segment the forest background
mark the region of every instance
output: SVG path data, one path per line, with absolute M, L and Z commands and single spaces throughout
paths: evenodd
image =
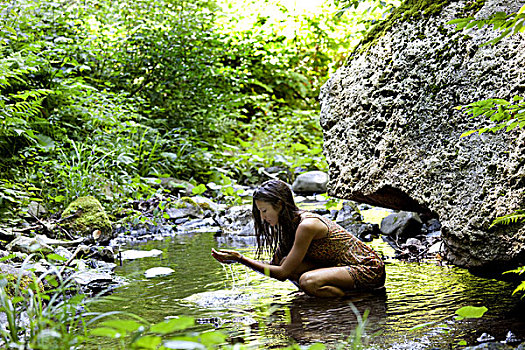
M 40 202 L 52 216 L 60 212 L 77 196 L 94 195 L 114 218 L 144 219 L 131 214 L 131 201 L 144 200 L 163 194 L 158 185 L 164 177 L 186 180 L 197 186 L 197 192 L 206 190 L 206 185 L 213 183 L 223 202 L 235 202 L 238 198 L 234 184 L 257 184 L 266 168 L 275 167 L 294 176 L 294 171 L 327 170 L 322 151 L 322 133 L 318 122 L 319 106 L 317 99 L 320 87 L 332 72 L 344 62 L 345 56 L 372 24 L 385 17 L 399 3 L 376 0 L 360 4 L 356 2 L 251 0 L 242 1 L 168 0 L 154 1 L 36 1 L 14 0 L 0 5 L 0 220 L 11 227 L 25 219 L 30 202 Z

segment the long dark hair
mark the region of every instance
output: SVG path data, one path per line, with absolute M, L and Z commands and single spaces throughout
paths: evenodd
M 295 238 L 295 233 L 300 222 L 300 210 L 295 203 L 292 191 L 288 184 L 280 180 L 270 180 L 265 182 L 253 192 L 253 201 L 252 212 L 254 220 L 254 225 L 257 242 L 257 256 L 260 257 L 265 253 L 269 253 L 273 257 L 278 247 L 280 258 L 287 255 L 291 249 Z M 256 200 L 268 203 L 275 209 L 281 207 L 278 219 L 278 224 L 274 227 L 263 221 L 255 202 Z

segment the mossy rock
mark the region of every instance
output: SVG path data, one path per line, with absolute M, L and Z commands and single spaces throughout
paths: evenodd
M 29 288 L 35 290 L 35 286 L 34 282 L 36 278 L 27 271 L 22 271 L 14 267 L 7 264 L 0 264 L 0 284 L 4 289 L 7 296 L 11 298 L 15 296 L 15 287 L 18 282 L 19 286 L 19 295 L 24 295 Z M 40 292 L 44 291 L 44 286 L 40 281 L 36 286 L 36 287 Z M 18 281 L 20 273 L 22 274 L 19 281 Z
M 62 213 L 62 218 L 66 218 L 76 213 L 77 215 L 65 220 L 62 226 L 68 230 L 81 235 L 81 236 L 93 238 L 98 242 L 106 242 L 113 238 L 112 225 L 104 209 L 99 201 L 94 196 L 86 196 L 84 197 L 80 197 L 71 203 Z M 100 235 L 92 235 L 96 230 L 100 230 Z

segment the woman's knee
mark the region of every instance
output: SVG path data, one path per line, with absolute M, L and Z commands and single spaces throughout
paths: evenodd
M 299 285 L 302 290 L 309 294 L 314 294 L 316 291 L 320 286 L 318 278 L 316 278 L 314 273 L 305 272 L 300 276 L 299 281 Z

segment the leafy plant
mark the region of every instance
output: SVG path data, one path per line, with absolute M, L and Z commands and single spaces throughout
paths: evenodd
M 447 23 L 456 25 L 456 30 L 469 29 L 475 27 L 479 29 L 485 26 L 492 26 L 493 30 L 500 30 L 501 34 L 497 37 L 483 44 L 484 45 L 492 45 L 496 44 L 508 35 L 516 34 L 520 32 L 525 32 L 525 6 L 524 4 L 517 13 L 506 14 L 505 12 L 497 12 L 489 17 L 482 19 L 476 19 L 472 17 L 454 19 Z
M 56 268 L 52 267 L 49 271 L 38 278 L 33 274 L 24 278 L 19 274 L 14 280 L 8 275 L 1 275 L 0 280 L 0 310 L 7 316 L 7 329 L 0 329 L 1 341 L 6 348 L 29 349 L 69 349 L 79 344 L 82 340 L 82 330 L 85 325 L 82 314 L 79 310 L 85 306 L 85 295 L 80 294 L 70 295 L 73 288 L 71 279 L 65 279 Z M 22 271 L 29 271 L 28 265 L 33 256 L 29 255 L 24 261 L 21 268 Z M 52 288 L 44 291 L 44 285 L 48 285 Z M 8 287 L 12 292 L 8 294 Z
M 519 284 L 513 292 L 513 295 L 517 293 L 523 293 L 521 298 L 524 298 L 525 296 L 525 280 Z M 504 272 L 505 273 L 514 273 L 520 275 L 525 274 L 525 266 L 521 266 L 516 269 Z
M 506 133 L 517 127 L 522 128 L 525 126 L 525 102 L 522 96 L 514 96 L 511 102 L 503 99 L 488 99 L 474 102 L 466 106 L 457 108 L 463 110 L 473 118 L 484 117 L 490 120 L 493 124 L 477 129 L 464 132 L 460 137 L 466 137 L 473 133 L 477 132 L 480 134 L 487 131 L 496 132 L 505 129 Z

